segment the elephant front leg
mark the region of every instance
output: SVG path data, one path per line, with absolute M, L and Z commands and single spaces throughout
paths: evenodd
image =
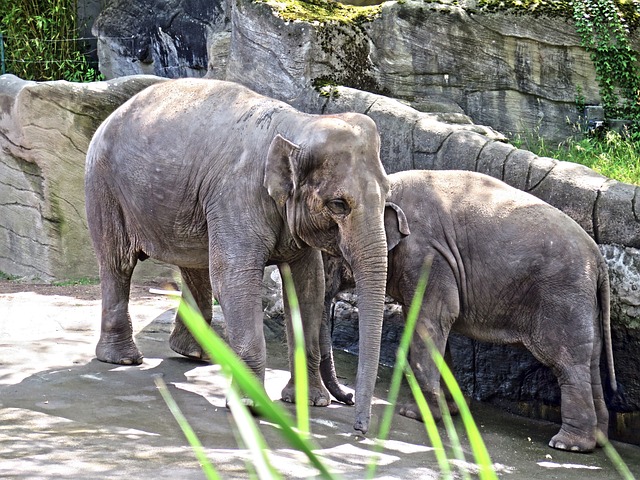
M 440 372 L 431 356 L 430 349 L 435 348 L 443 356 L 445 352 L 446 335 L 434 328 L 427 328 L 424 321 L 419 321 L 412 339 L 409 354 L 409 363 L 435 421 L 441 420 L 442 416 L 440 403 L 443 396 L 440 386 Z M 416 401 L 411 401 L 401 406 L 399 413 L 404 416 L 424 422 Z M 432 345 L 428 344 L 427 339 L 431 339 Z
M 180 268 L 183 281 L 183 299 L 192 298 L 206 322 L 210 324 L 212 317 L 212 292 L 210 276 L 208 269 L 196 269 Z M 176 315 L 174 328 L 169 339 L 169 343 L 172 350 L 184 356 L 198 360 L 207 361 L 209 360 L 201 345 L 195 340 L 191 333 L 185 325 L 181 316 L 177 311 Z
M 255 375 L 261 384 L 265 384 L 266 346 L 263 328 L 262 296 L 261 291 L 264 266 L 259 261 L 254 264 L 245 258 L 237 257 L 243 263 L 235 265 L 231 264 L 222 268 L 218 265 L 211 269 L 211 282 L 215 296 L 219 299 L 222 310 L 227 326 L 228 343 L 237 355 Z M 240 392 L 243 402 L 249 407 L 255 406 L 254 401 L 246 396 L 244 392 Z M 232 379 L 233 386 L 237 386 L 236 379 Z
M 135 344 L 133 338 L 133 329 L 128 310 L 128 305 L 130 293 L 130 283 L 133 267 L 122 269 L 122 273 L 111 271 L 108 267 L 103 266 L 100 273 L 101 279 L 102 307 L 102 314 L 100 338 L 96 347 L 96 357 L 101 361 L 109 363 L 127 365 L 142 364 L 143 356 Z
M 325 283 L 321 254 L 318 250 L 309 250 L 309 253 L 302 258 L 290 264 L 291 275 L 299 304 L 300 314 L 302 320 L 306 353 L 309 394 L 308 401 L 309 405 L 318 406 L 327 406 L 331 402 L 329 393 L 321 378 L 320 371 L 320 328 L 322 319 Z M 290 298 L 285 289 L 283 289 L 283 296 L 287 329 L 287 338 L 291 378 L 282 392 L 282 399 L 287 402 L 296 403 L 295 386 L 294 336 L 291 315 Z

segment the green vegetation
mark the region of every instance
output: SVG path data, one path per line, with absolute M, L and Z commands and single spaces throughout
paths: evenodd
M 99 283 L 99 279 L 94 277 L 83 277 L 77 279 L 61 281 L 53 282 L 52 285 L 55 286 L 64 286 L 85 285 L 96 285 Z
M 609 119 L 619 118 L 631 120 L 631 135 L 640 135 L 640 79 L 637 54 L 631 47 L 629 37 L 629 28 L 614 0 L 583 0 L 573 2 L 575 26 L 582 39 L 582 44 L 589 53 L 594 65 L 605 115 Z
M 478 0 L 477 5 L 477 10 L 488 13 L 505 12 L 517 15 L 528 15 L 539 16 L 544 15 L 552 17 L 560 17 L 571 18 L 571 1 L 567 0 L 563 1 L 527 0 Z
M 308 460 L 319 472 L 319 478 L 330 479 L 338 477 L 316 453 L 319 449 L 309 432 L 309 409 L 296 405 L 297 425 L 283 407 L 271 401 L 254 375 L 232 350 L 207 324 L 195 307 L 195 303 L 188 292 L 183 292 L 183 298 L 179 310 L 185 324 L 213 361 L 221 366 L 223 371 L 233 380 L 228 397 L 229 407 L 237 427 L 238 443 L 250 452 L 251 460 L 245 463 L 252 478 L 281 479 L 281 475 L 269 460 L 269 448 L 258 426 L 258 420 L 254 419 L 241 398 L 243 394 L 254 403 L 253 409 L 268 421 L 278 426 L 282 436 L 291 446 L 305 454 Z M 441 401 L 440 407 L 452 450 L 447 453 L 426 401 L 412 373 L 407 360 L 408 351 L 427 283 L 430 265 L 425 264 L 406 322 L 405 328 L 398 350 L 386 407 L 381 420 L 378 434 L 371 433 L 376 440 L 372 457 L 367 470 L 367 478 L 375 478 L 378 455 L 382 450 L 390 428 L 402 377 L 406 378 L 425 421 L 425 428 L 434 451 L 442 479 L 464 478 L 469 480 L 472 476 L 462 465 L 457 472 L 452 473 L 452 456 L 465 463 L 464 454 L 445 401 Z M 432 358 L 440 370 L 445 383 L 459 409 L 475 461 L 478 466 L 477 478 L 493 480 L 498 478 L 486 448 L 464 398 L 449 368 L 430 340 L 417 329 L 417 333 L 431 349 Z M 161 394 L 193 449 L 203 471 L 208 479 L 221 478 L 215 468 L 206 457 L 203 446 L 176 404 L 163 381 L 157 377 L 156 382 Z M 620 457 L 607 440 L 600 438 L 607 456 L 616 466 L 621 478 L 631 480 L 633 476 Z M 294 318 L 294 328 L 300 328 L 297 301 L 290 274 L 284 271 L 283 282 Z M 295 357 L 305 358 L 304 342 L 301 332 L 294 334 Z M 295 367 L 296 389 L 307 374 L 303 364 Z
M 550 145 L 542 138 L 534 134 L 523 136 L 517 136 L 510 142 L 520 148 L 526 149 L 540 156 L 548 157 L 580 164 L 587 166 L 599 173 L 613 179 L 630 184 L 640 185 L 640 143 L 633 140 L 630 136 L 612 131 L 607 131 L 601 136 L 591 136 L 580 138 L 571 138 L 557 145 Z
M 364 22 L 369 22 L 379 14 L 381 7 L 377 6 L 358 7 L 344 4 L 331 0 L 255 0 L 259 3 L 264 3 L 270 6 L 283 19 L 289 21 L 297 21 L 316 22 L 322 23 L 329 22 L 334 22 L 342 24 L 360 24 Z
M 20 278 L 19 276 L 11 275 L 4 272 L 0 271 L 0 280 L 7 280 L 12 281 L 16 280 Z
M 318 447 L 309 435 L 309 411 L 306 402 L 296 402 L 297 423 L 292 419 L 284 408 L 270 400 L 256 378 L 225 342 L 218 337 L 193 306 L 193 302 L 186 291 L 178 310 L 189 329 L 215 363 L 220 365 L 225 373 L 233 378 L 231 391 L 228 397 L 232 414 L 236 423 L 240 443 L 251 452 L 252 461 L 247 463 L 249 469 L 258 471 L 258 478 L 281 478 L 280 474 L 269 461 L 267 445 L 259 429 L 240 398 L 243 394 L 252 400 L 255 410 L 267 420 L 279 426 L 283 438 L 294 448 L 304 453 L 311 464 L 318 469 L 320 478 L 336 478 L 316 452 Z M 428 267 L 425 267 L 408 319 L 398 352 L 389 397 L 389 405 L 385 411 L 376 440 L 371 462 L 368 467 L 368 478 L 374 478 L 377 465 L 376 456 L 382 449 L 389 432 L 402 377 L 406 377 L 424 416 L 427 420 L 425 427 L 432 442 L 438 449 L 436 454 L 441 471 L 441 478 L 452 479 L 454 475 L 437 428 L 425 399 L 410 370 L 407 360 L 407 354 L 428 277 Z M 471 417 L 467 404 L 442 358 L 435 352 L 436 363 L 442 368 L 443 376 L 461 413 L 475 459 L 479 466 L 479 479 L 493 479 L 497 478 L 488 454 L 476 425 Z M 163 397 L 191 445 L 208 479 L 219 478 L 219 474 L 206 458 L 202 446 L 161 380 L 156 380 Z M 283 282 L 291 308 L 295 328 L 300 328 L 297 300 L 290 276 L 285 270 L 283 274 Z M 302 363 L 305 356 L 304 342 L 301 330 L 295 337 L 295 355 Z M 305 389 L 306 366 L 295 364 L 296 389 L 301 383 Z M 455 429 L 449 436 L 454 449 L 464 458 Z M 464 478 L 471 478 L 463 466 L 455 475 Z
M 474 10 L 479 12 L 492 13 L 502 12 L 517 15 L 526 15 L 556 17 L 569 19 L 573 19 L 575 12 L 574 7 L 580 2 L 568 0 L 478 0 Z M 635 30 L 640 24 L 640 13 L 637 8 L 635 0 L 611 0 L 622 16 L 623 22 L 627 24 L 631 30 Z M 586 0 L 592 3 L 595 0 Z
M 44 81 L 61 79 L 78 82 L 98 80 L 101 74 L 90 66 L 83 52 L 82 42 L 78 40 L 77 19 L 77 0 L 0 0 L 0 31 L 3 35 L 6 71 L 26 80 Z

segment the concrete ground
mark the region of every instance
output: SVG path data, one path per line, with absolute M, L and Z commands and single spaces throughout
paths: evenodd
M 141 366 L 117 366 L 99 362 L 93 357 L 100 318 L 99 288 L 21 285 L 4 281 L 0 283 L 0 478 L 53 479 L 73 478 L 92 479 L 160 479 L 205 478 L 194 455 L 155 386 L 153 377 L 160 374 L 200 439 L 210 460 L 224 479 L 249 478 L 247 467 L 251 462 L 246 450 L 238 447 L 237 432 L 230 414 L 224 407 L 227 382 L 217 366 L 187 360 L 170 351 L 167 340 L 177 299 L 150 294 L 147 287 L 135 286 L 131 306 L 136 340 L 146 359 Z M 514 416 L 485 405 L 473 404 L 471 408 L 500 477 L 518 479 L 621 479 L 612 462 L 601 449 L 588 455 L 559 452 L 545 446 L 558 429 L 558 425 Z M 312 408 L 312 433 L 320 455 L 337 475 L 352 479 L 365 478 L 365 468 L 372 454 L 372 436 L 360 437 L 352 430 L 354 408 L 335 403 L 326 408 Z M 376 474 L 376 479 L 439 478 L 437 464 L 423 425 L 395 414 L 390 439 L 385 445 Z M 285 478 L 310 478 L 316 474 L 303 455 L 286 444 L 272 424 L 261 420 L 259 427 L 271 449 L 270 459 Z M 266 389 L 275 402 L 288 379 L 286 347 L 279 343 L 269 345 Z M 640 478 L 640 447 L 613 442 L 615 447 L 636 477 Z M 372 430 L 376 432 L 388 386 L 389 370 L 381 367 Z M 353 385 L 355 377 L 354 357 L 337 352 L 337 365 L 346 385 Z M 465 447 L 466 461 L 453 461 L 453 468 L 473 469 L 471 450 Z M 462 423 L 457 419 L 458 432 L 463 432 Z M 294 406 L 283 404 L 293 415 Z M 439 430 L 447 445 L 444 427 Z

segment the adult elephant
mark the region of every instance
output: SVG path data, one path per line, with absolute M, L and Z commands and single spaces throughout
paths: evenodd
M 329 405 L 330 397 L 319 375 L 319 335 L 325 284 L 320 250 L 344 256 L 352 267 L 361 301 L 360 339 L 362 352 L 357 373 L 355 429 L 365 434 L 368 429 L 379 354 L 387 261 L 383 216 L 389 184 L 379 157 L 379 136 L 373 120 L 361 114 L 309 115 L 231 82 L 201 79 L 181 79 L 155 84 L 136 95 L 112 113 L 97 130 L 88 149 L 85 182 L 88 223 L 99 265 L 102 294 L 102 324 L 96 351 L 98 360 L 119 364 L 139 364 L 143 358 L 133 340 L 128 305 L 131 276 L 138 260 L 150 257 L 179 266 L 184 281 L 206 318 L 211 319 L 212 295 L 219 300 L 227 322 L 229 342 L 235 351 L 264 383 L 266 355 L 261 297 L 263 271 L 266 264 L 289 264 L 299 299 L 307 346 L 310 405 Z M 202 357 L 202 352 L 178 316 L 169 342 L 172 350 L 190 357 Z M 295 401 L 293 376 L 282 392 L 283 400 Z
M 607 435 L 609 414 L 604 399 L 600 368 L 601 351 L 605 351 L 612 391 L 616 389 L 611 339 L 609 301 L 610 290 L 606 264 L 596 244 L 578 224 L 562 212 L 530 194 L 518 190 L 498 180 L 479 173 L 462 171 L 425 171 L 415 170 L 390 174 L 391 190 L 385 221 L 389 247 L 388 292 L 407 312 L 417 287 L 425 257 L 432 262 L 424 300 L 410 349 L 409 362 L 435 417 L 439 417 L 440 375 L 422 338 L 426 335 L 443 355 L 450 330 L 484 342 L 523 345 L 542 363 L 550 367 L 558 379 L 561 391 L 562 428 L 548 443 L 553 448 L 587 453 L 596 447 L 596 431 Z M 340 389 L 334 370 L 329 329 L 325 321 L 321 338 L 322 372 L 329 390 L 339 399 L 348 403 L 350 395 Z M 334 295 L 351 283 L 348 267 L 341 258 L 327 258 L 327 312 Z M 416 403 L 403 406 L 400 413 L 411 418 L 422 418 Z

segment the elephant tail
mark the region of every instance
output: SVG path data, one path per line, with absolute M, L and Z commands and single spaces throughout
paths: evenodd
M 601 326 L 603 333 L 604 345 L 607 364 L 609 375 L 610 385 L 613 392 L 617 392 L 617 384 L 614 364 L 611 329 L 610 308 L 610 285 L 607 267 L 602 260 L 600 268 L 600 272 L 598 286 L 598 295 L 600 314 Z

